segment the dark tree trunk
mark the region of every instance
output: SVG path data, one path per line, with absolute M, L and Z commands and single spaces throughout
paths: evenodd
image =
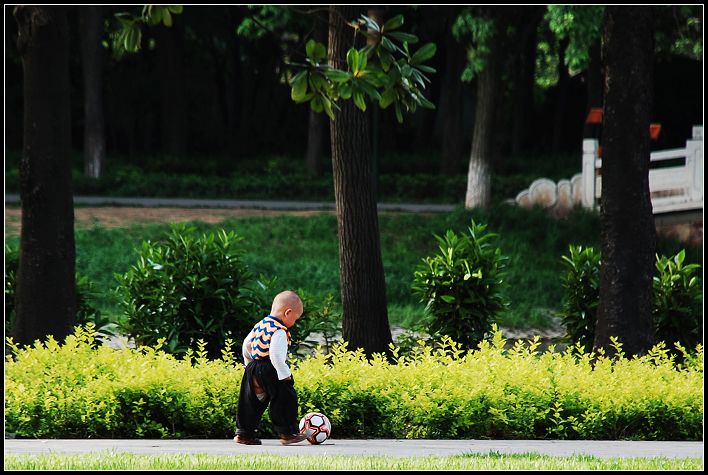
M 604 24 L 605 94 L 604 124 L 602 136 L 603 150 L 601 213 L 601 238 L 602 260 L 600 274 L 600 296 L 594 342 L 595 349 L 602 348 L 611 353 L 610 336 L 619 338 L 627 355 L 638 355 L 646 353 L 654 343 L 651 313 L 652 287 L 656 242 L 655 230 L 650 197 L 648 175 L 650 157 L 649 126 L 652 107 L 653 77 L 653 48 L 652 15 L 649 7 L 621 7 L 611 6 L 606 9 Z
M 445 28 L 446 32 L 445 37 L 446 46 L 445 73 L 441 90 L 439 113 L 443 115 L 443 124 L 440 169 L 441 173 L 448 176 L 456 174 L 465 154 L 463 150 L 465 139 L 462 129 L 462 87 L 461 76 L 466 60 L 465 47 L 455 39 L 452 33 L 452 26 L 460 10 L 460 6 L 446 8 Z
M 325 135 L 327 128 L 327 116 L 322 113 L 318 113 L 310 110 L 308 121 L 308 136 L 306 156 L 306 167 L 307 171 L 310 176 L 320 176 L 322 173 L 322 157 L 325 145 Z
M 495 33 L 489 40 L 489 52 L 486 58 L 486 65 L 477 78 L 477 98 L 474 127 L 468 173 L 468 178 L 465 204 L 465 208 L 488 208 L 491 201 L 491 181 L 493 161 L 495 115 L 500 93 L 500 62 L 499 53 L 501 49 L 503 29 L 498 22 L 495 26 Z
M 310 110 L 308 121 L 308 137 L 306 155 L 306 168 L 309 175 L 314 176 L 320 176 L 322 173 L 322 157 L 324 150 L 327 127 L 327 116 L 323 113 L 318 113 Z M 313 39 L 326 45 L 327 41 L 327 18 L 323 13 L 318 12 L 313 14 L 314 20 Z
M 392 341 L 388 319 L 385 283 L 380 244 L 376 203 L 372 186 L 372 170 L 370 130 L 366 114 L 357 109 L 352 101 L 341 101 L 341 110 L 336 112 L 336 120 L 330 123 L 332 162 L 338 226 L 343 337 L 351 349 L 362 348 L 368 356 L 375 352 L 389 352 L 388 346 Z M 362 12 L 361 8 L 349 6 L 330 6 L 329 55 L 330 65 L 346 70 L 346 52 L 352 45 L 353 32 L 345 22 L 358 18 Z
M 185 74 L 183 62 L 184 48 L 184 28 L 182 15 L 173 15 L 173 27 L 157 26 L 157 40 L 158 62 L 161 78 L 160 86 L 162 94 L 161 100 L 162 118 L 162 147 L 164 153 L 174 156 L 185 156 L 187 152 L 187 123 L 185 93 Z
M 76 303 L 75 288 L 75 253 L 71 165 L 70 98 L 69 67 L 69 38 L 66 8 L 51 6 L 18 6 L 13 10 L 18 26 L 18 49 L 22 57 L 24 76 L 24 142 L 20 168 L 20 194 L 22 206 L 22 220 L 19 263 L 16 284 L 16 316 L 12 326 L 12 335 L 16 343 L 30 344 L 51 334 L 59 341 L 70 333 L 75 322 Z
M 84 172 L 87 177 L 99 178 L 103 175 L 106 150 L 104 130 L 102 67 L 102 54 L 101 37 L 103 29 L 102 6 L 81 6 L 79 10 L 79 16 L 81 35 L 81 50 L 84 87 Z

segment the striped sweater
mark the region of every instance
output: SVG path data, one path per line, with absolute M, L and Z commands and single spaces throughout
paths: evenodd
M 290 344 L 291 338 L 288 328 L 273 315 L 269 315 L 256 324 L 249 335 L 250 337 L 251 348 L 250 355 L 252 359 L 256 360 L 268 357 L 270 356 L 270 345 L 273 334 L 278 330 L 284 330 L 286 334 L 288 345 Z

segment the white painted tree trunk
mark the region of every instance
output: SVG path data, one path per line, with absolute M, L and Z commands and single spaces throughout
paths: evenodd
M 478 207 L 485 208 L 489 206 L 491 199 L 491 168 L 488 161 L 483 157 L 474 154 L 470 157 L 465 204 L 465 208 L 476 208 Z

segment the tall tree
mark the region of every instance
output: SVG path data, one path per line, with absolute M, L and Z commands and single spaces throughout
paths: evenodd
M 403 122 L 403 110 L 414 112 L 418 106 L 434 109 L 434 105 L 423 95 L 425 84 L 431 82 L 423 72 L 431 73 L 436 71 L 424 63 L 435 55 L 435 43 L 427 43 L 415 51 L 408 45 L 418 43 L 418 36 L 397 30 L 404 24 L 403 15 L 396 15 L 381 25 L 363 13 L 359 7 L 329 6 L 329 48 L 311 39 L 306 46 L 306 64 L 291 63 L 303 69 L 290 79 L 291 97 L 296 103 L 309 103 L 312 110 L 326 113 L 331 120 L 332 166 L 337 213 L 343 334 L 345 340 L 354 348 L 362 348 L 366 354 L 388 352 L 391 340 L 386 303 L 386 294 L 373 181 L 373 163 L 369 122 L 366 115 L 367 99 L 375 101 L 382 109 L 393 105 L 399 123 Z M 363 35 L 371 41 L 359 48 L 354 46 Z
M 20 196 L 22 205 L 22 219 L 19 262 L 16 287 L 16 314 L 11 334 L 17 343 L 29 344 L 50 334 L 60 340 L 70 333 L 75 322 L 76 299 L 75 292 L 75 251 L 71 164 L 70 94 L 69 71 L 69 37 L 66 7 L 50 6 L 16 6 L 13 13 L 18 25 L 17 44 L 23 63 L 24 117 L 23 151 L 20 166 Z
M 656 239 L 648 177 L 650 157 L 649 126 L 652 107 L 653 71 L 653 47 L 652 8 L 644 6 L 607 6 L 604 17 L 603 50 L 605 73 L 605 103 L 602 139 L 603 147 L 603 175 L 600 219 L 602 259 L 600 274 L 600 295 L 595 334 L 594 347 L 612 351 L 610 337 L 619 337 L 628 355 L 644 354 L 653 345 L 653 329 L 651 315 L 652 281 L 654 270 Z
M 338 226 L 343 339 L 348 342 L 351 348 L 364 348 L 367 354 L 389 351 L 388 346 L 392 341 L 388 319 L 385 283 L 381 252 L 376 201 L 372 184 L 372 155 L 369 122 L 365 113 L 357 108 L 352 101 L 343 102 L 335 120 L 330 122 L 332 164 Z M 365 11 L 359 7 L 353 6 L 330 5 L 328 63 L 339 69 L 346 69 L 347 52 L 352 45 L 352 32 L 346 20 L 358 18 Z
M 84 87 L 84 172 L 87 177 L 100 178 L 103 174 L 106 151 L 104 128 L 102 66 L 102 52 L 101 39 L 103 28 L 102 7 L 98 5 L 88 5 L 79 7 L 80 36 L 82 64 Z
M 495 118 L 496 109 L 500 99 L 501 88 L 500 84 L 501 70 L 501 60 L 500 56 L 505 28 L 504 21 L 504 7 L 478 7 L 476 17 L 472 29 L 477 43 L 481 45 L 479 50 L 487 52 L 483 58 L 484 63 L 476 66 L 477 78 L 477 99 L 472 144 L 468 168 L 468 177 L 465 204 L 465 208 L 487 208 L 491 203 L 491 181 L 493 161 Z
M 310 109 L 308 120 L 308 135 L 306 155 L 306 168 L 308 173 L 312 176 L 318 176 L 322 174 L 322 156 L 324 151 L 327 127 L 327 117 Z M 326 44 L 327 40 L 328 30 L 327 16 L 322 12 L 317 11 L 313 13 L 313 38 L 320 43 Z

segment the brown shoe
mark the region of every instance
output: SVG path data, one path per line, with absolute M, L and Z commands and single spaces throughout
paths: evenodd
M 262 445 L 261 439 L 248 437 L 237 435 L 234 437 L 234 441 L 239 444 L 250 445 Z
M 289 445 L 298 443 L 303 441 L 307 439 L 307 434 L 297 433 L 295 434 L 281 434 L 280 441 L 282 445 Z

